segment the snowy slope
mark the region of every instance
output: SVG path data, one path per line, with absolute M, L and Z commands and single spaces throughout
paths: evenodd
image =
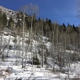
M 21 38 L 18 34 L 16 37 L 17 41 L 16 44 L 14 41 L 15 37 L 11 35 L 10 36 L 5 30 L 0 36 L 0 41 L 1 39 L 0 43 L 3 47 L 2 46 L 2 50 L 4 46 L 7 45 L 7 46 L 4 51 L 3 53 L 5 57 L 4 61 L 1 57 L 2 57 L 0 54 L 0 80 L 13 80 L 17 79 L 26 80 L 66 80 L 64 79 L 68 80 L 68 73 L 70 78 L 77 77 L 79 77 L 80 75 L 80 62 L 70 64 L 70 67 L 66 66 L 68 67 L 62 67 L 66 69 L 68 68 L 69 72 L 68 71 L 64 73 L 63 73 L 59 71 L 60 69 L 60 67 L 54 63 L 54 65 L 51 57 L 47 57 L 48 63 L 50 63 L 50 65 L 53 65 L 51 66 L 47 65 L 44 64 L 44 66 L 42 69 L 41 65 L 37 66 L 38 65 L 33 65 L 33 66 L 29 63 L 26 62 L 29 61 L 30 61 L 32 56 L 32 53 L 37 53 L 39 49 L 43 49 L 40 47 L 39 46 L 43 43 L 40 43 L 40 41 L 42 42 L 46 43 L 44 44 L 48 50 L 51 46 L 51 43 L 47 41 L 44 40 L 47 39 L 47 38 L 43 36 L 43 37 L 39 42 L 38 40 L 32 39 L 32 52 L 31 49 L 31 45 L 27 46 L 29 45 L 25 42 L 24 41 L 24 45 L 22 48 L 22 36 Z M 21 64 L 22 60 L 22 49 L 24 48 L 24 61 L 26 64 L 25 63 L 25 68 L 22 68 Z M 24 34 L 26 35 L 25 40 L 24 38 L 25 41 L 29 39 L 28 37 L 28 33 Z M 55 68 L 56 72 L 54 71 L 53 73 L 53 69 L 52 66 Z M 10 50 L 9 48 L 10 44 L 12 46 Z M 17 46 L 15 49 L 14 46 L 16 45 Z M 20 47 L 18 50 L 17 48 L 18 47 L 21 46 Z M 8 54 L 8 57 L 5 56 Z M 40 59 L 39 53 L 38 56 Z M 25 58 L 26 58 L 27 58 L 26 61 Z M 7 33 L 8 35 L 6 35 Z M 20 38 L 20 42 L 19 40 Z M 25 56 L 26 54 L 26 57 Z
M 50 67 L 50 70 L 46 70 L 48 69 L 44 67 L 46 67 L 45 64 L 43 69 L 40 65 L 40 67 L 39 69 L 37 65 L 32 65 L 34 66 L 30 65 L 32 64 L 26 63 L 26 67 L 22 69 L 21 67 L 22 55 L 22 50 L 18 49 L 20 50 L 16 49 L 14 51 L 14 47 L 15 43 L 12 41 L 16 38 L 14 36 L 10 35 L 5 35 L 8 33 L 4 31 L 1 37 L 1 34 L 0 37 L 2 38 L 2 42 L 1 43 L 3 47 L 6 45 L 8 45 L 6 49 L 5 49 L 3 53 L 4 55 L 5 56 L 7 55 L 7 51 L 8 53 L 8 58 L 4 57 L 6 58 L 4 60 L 3 62 L 3 59 L 0 59 L 0 80 L 5 80 L 3 79 L 7 80 L 12 79 L 10 80 L 15 80 L 17 78 L 22 78 L 22 80 L 34 80 L 32 79 L 39 80 L 60 80 L 60 77 L 59 79 L 57 74 L 53 74 L 52 71 L 50 71 L 51 69 Z M 36 52 L 37 48 L 38 50 L 37 46 L 40 45 L 40 42 L 37 41 L 33 39 L 32 46 L 33 52 Z M 19 43 L 19 37 L 20 39 L 20 44 L 19 47 L 20 45 L 22 49 L 22 38 L 17 35 L 16 39 L 17 39 L 16 45 L 18 45 Z M 28 61 L 30 60 L 32 56 L 30 55 L 33 54 L 29 51 L 31 50 L 27 51 L 27 60 Z M 49 48 L 50 44 L 51 43 L 47 42 L 46 47 Z M 10 51 L 8 48 L 9 45 L 13 46 L 12 47 L 12 48 Z M 26 45 L 27 47 L 27 45 L 25 42 L 24 44 L 25 46 L 23 47 L 25 48 Z M 24 48 L 24 53 L 26 52 L 26 50 Z M 28 40 L 28 38 L 25 38 L 25 40 Z M 28 36 L 28 34 L 25 35 Z M 0 56 L 1 58 L 1 54 Z M 43 42 L 43 39 L 42 40 Z
M 15 22 L 17 21 L 16 18 L 17 20 L 16 15 L 17 12 L 10 9 L 8 9 L 2 6 L 0 6 L 0 10 L 1 12 L 6 14 L 8 20 L 11 16 Z

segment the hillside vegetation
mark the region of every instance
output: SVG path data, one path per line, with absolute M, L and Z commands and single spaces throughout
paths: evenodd
M 2 65 L 0 70 L 1 70 L 0 76 L 1 78 L 6 76 L 7 77 L 6 80 L 10 79 L 9 75 L 11 75 L 11 78 L 14 80 L 18 80 L 17 77 L 21 77 L 22 73 L 24 73 L 25 74 L 22 80 L 28 79 L 31 78 L 30 80 L 34 80 L 32 79 L 38 80 L 36 76 L 40 77 L 41 80 L 45 80 L 46 79 L 41 79 L 42 77 L 46 78 L 47 75 L 47 77 L 48 80 L 52 80 L 57 79 L 61 80 L 63 79 L 68 80 L 68 79 L 76 76 L 78 79 L 80 75 L 79 73 L 80 69 L 79 68 L 80 62 L 80 27 L 78 26 L 68 24 L 67 27 L 64 23 L 61 25 L 55 22 L 53 23 L 50 19 L 46 18 L 45 20 L 39 17 L 38 19 L 37 16 L 35 12 L 31 15 L 23 12 L 21 11 L 14 11 L 0 6 L 0 64 Z M 30 76 L 25 76 L 26 74 Z M 40 76 L 37 74 L 41 74 Z M 77 70 L 78 67 L 79 70 Z M 43 73 L 46 73 L 46 76 L 45 74 Z M 6 70 L 5 68 L 6 66 Z M 20 71 L 20 75 L 19 73 Z M 57 71 L 57 75 L 56 73 Z M 7 76 L 6 74 L 7 72 Z M 48 74 L 49 73 L 51 74 Z

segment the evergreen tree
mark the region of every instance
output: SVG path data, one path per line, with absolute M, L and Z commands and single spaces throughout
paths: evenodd
M 13 29 L 14 27 L 14 22 L 11 16 L 8 22 L 8 27 L 9 29 Z
M 5 13 L 3 13 L 2 17 L 2 21 L 3 25 L 7 25 L 7 17 Z

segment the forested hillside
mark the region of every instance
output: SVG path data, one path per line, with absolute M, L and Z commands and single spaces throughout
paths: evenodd
M 35 68 L 39 73 L 39 70 L 43 69 L 44 71 L 48 73 L 50 71 L 51 71 L 50 73 L 53 77 L 55 73 L 56 72 L 62 74 L 60 73 L 64 74 L 59 76 L 56 78 L 60 77 L 60 80 L 64 79 L 67 80 L 71 78 L 70 76 L 76 77 L 74 76 L 78 75 L 76 76 L 79 77 L 78 73 L 80 70 L 76 71 L 76 74 L 74 75 L 76 69 L 72 71 L 73 68 L 73 64 L 76 64 L 77 67 L 77 62 L 80 66 L 79 60 L 80 62 L 80 27 L 78 26 L 72 25 L 68 23 L 66 26 L 63 21 L 63 24 L 58 24 L 57 22 L 49 20 L 48 18 L 44 19 L 40 17 L 37 18 L 37 8 L 36 6 L 31 4 L 31 5 L 28 6 L 29 11 L 27 14 L 26 10 L 26 6 L 23 8 L 21 9 L 24 11 L 15 11 L 2 7 L 0 7 L 0 64 L 4 66 L 3 63 L 5 63 L 8 67 L 8 64 L 12 67 L 6 69 L 10 71 L 5 71 L 10 74 L 15 73 L 14 75 L 18 76 L 20 75 L 16 67 L 16 72 L 15 70 L 12 66 L 14 65 L 18 67 L 19 67 L 21 74 L 22 74 L 21 70 L 23 69 L 27 69 L 26 70 L 22 72 L 26 72 L 29 66 L 30 67 L 32 71 L 31 78 L 30 80 L 33 80 L 32 75 L 34 75 L 37 77 L 34 73 L 35 73 Z M 48 78 L 50 80 L 49 77 L 51 77 L 50 74 Z M 1 72 L 3 71 L 5 70 L 1 70 Z M 25 73 L 23 74 L 27 74 L 29 73 Z M 19 79 L 15 79 L 13 80 L 17 80 Z M 55 72 L 54 73 L 54 74 L 51 73 Z M 28 80 L 30 78 L 29 76 Z M 11 69 L 13 68 L 14 70 Z M 12 74 L 11 77 L 12 79 Z M 8 63 L 6 62 L 10 62 Z M 2 72 L 1 74 L 3 74 Z M 37 80 L 36 78 L 35 80 Z M 44 80 L 43 78 L 42 80 Z M 40 69 L 37 69 L 38 68 Z M 72 75 L 71 73 L 72 72 Z M 8 78 L 9 80 L 9 77 Z M 54 78 L 55 80 L 55 77 Z

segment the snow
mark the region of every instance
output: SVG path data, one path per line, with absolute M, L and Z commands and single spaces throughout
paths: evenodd
M 0 11 L 1 9 L 2 13 L 5 13 L 7 17 L 8 21 L 10 18 L 11 17 L 12 17 L 15 23 L 16 21 L 17 23 L 16 14 L 17 12 L 13 10 L 5 8 L 6 7 L 0 6 Z
M 51 43 L 49 42 L 45 43 L 45 44 L 48 50 L 49 51 L 51 47 Z
M 7 17 L 7 21 L 8 20 L 11 18 Z
M 68 50 L 66 50 L 66 52 L 70 53 L 74 53 L 74 51 L 70 50 L 72 51 Z
M 47 57 L 47 61 L 49 65 L 52 65 L 48 67 L 44 64 L 44 67 L 41 67 L 41 65 L 39 65 L 40 67 L 39 69 L 37 65 L 32 65 L 34 66 L 30 65 L 32 64 L 26 63 L 25 67 L 26 66 L 25 68 L 22 68 L 21 64 L 22 60 L 21 57 L 22 59 L 22 50 L 17 50 L 16 48 L 14 52 L 14 49 L 10 49 L 12 50 L 9 50 L 8 54 L 8 58 L 5 58 L 3 62 L 0 58 L 0 80 L 13 80 L 17 79 L 22 78 L 22 80 L 35 80 L 33 79 L 38 80 L 65 80 L 65 78 L 68 78 L 68 72 L 63 73 L 59 71 L 55 72 L 52 71 L 53 67 L 57 70 L 60 70 L 60 68 L 57 64 L 53 63 L 53 61 L 51 57 Z M 80 76 L 80 62 L 77 62 L 70 64 L 69 70 L 69 74 L 70 78 L 74 78 L 75 76 L 78 77 Z M 3 44 L 7 44 L 7 46 L 9 41 L 9 45 L 15 46 L 13 45 L 16 44 L 12 41 L 16 38 L 15 37 L 10 35 L 6 36 L 5 34 L 7 34 L 5 31 L 4 34 L 2 36 L 2 42 Z M 36 46 L 40 44 L 39 42 L 33 39 L 32 46 L 33 51 L 38 49 L 37 48 Z M 26 52 L 24 48 L 24 54 L 27 54 L 27 61 L 30 61 L 32 57 L 32 53 L 29 51 Z M 48 50 L 50 48 L 51 44 L 50 42 L 46 42 L 45 44 Z M 16 45 L 18 45 L 19 43 L 19 37 L 17 34 L 16 40 L 17 38 L 17 42 Z M 7 54 L 8 49 L 6 48 L 4 52 L 5 57 Z M 22 39 L 20 36 L 21 41 L 20 39 L 20 46 L 22 47 Z M 43 37 L 43 38 L 45 42 L 46 37 Z M 28 44 L 24 43 L 25 46 Z M 26 34 L 27 37 L 29 34 Z M 66 52 L 70 52 L 68 51 L 66 50 Z M 38 57 L 40 58 L 39 54 Z M 63 68 L 66 69 L 66 67 Z M 10 37 L 10 42 L 9 40 Z M 25 59 L 25 56 L 24 57 Z

